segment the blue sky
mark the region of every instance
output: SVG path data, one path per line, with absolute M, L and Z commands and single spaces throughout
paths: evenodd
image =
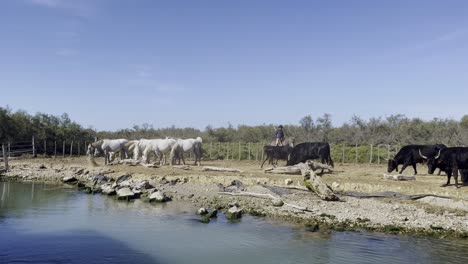
M 72 119 L 86 126 L 109 130 L 130 127 L 134 124 L 150 123 L 157 127 L 175 126 L 203 128 L 208 125 L 216 126 L 269 123 L 296 124 L 305 115 L 320 116 L 324 113 L 332 114 L 334 124 L 339 125 L 355 114 L 365 118 L 401 113 L 411 117 L 430 119 L 437 117 L 458 119 L 468 113 L 466 105 L 468 101 L 468 1 L 246 1 L 72 0 L 5 0 L 0 2 L 0 105 L 28 111 L 55 114 L 68 113 Z

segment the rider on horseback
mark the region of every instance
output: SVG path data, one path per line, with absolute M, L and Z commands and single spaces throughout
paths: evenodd
M 281 126 L 280 124 L 275 132 L 276 142 L 276 146 L 281 145 L 283 145 L 283 142 L 285 138 L 283 128 L 282 124 Z

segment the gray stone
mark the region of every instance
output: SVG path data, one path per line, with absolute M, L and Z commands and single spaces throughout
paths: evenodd
M 273 199 L 272 202 L 273 206 L 278 207 L 280 207 L 284 205 L 284 202 L 280 199 Z
M 148 180 L 140 180 L 135 183 L 134 188 L 140 190 L 144 190 L 153 188 L 155 187 L 151 185 Z
M 197 211 L 197 214 L 200 215 L 204 215 L 208 214 L 208 210 L 207 209 L 202 207 L 203 208 L 199 208 Z
M 168 199 L 164 193 L 160 191 L 157 191 L 153 193 L 149 196 L 149 201 L 152 202 L 158 202 L 160 203 L 168 201 Z
M 115 195 L 116 193 L 115 188 L 112 188 L 111 184 L 103 184 L 102 186 L 101 184 L 102 193 L 103 193 L 110 196 L 111 195 Z
M 293 181 L 292 179 L 285 179 L 284 183 L 285 181 L 285 185 L 290 185 L 294 182 Z
M 131 188 L 126 187 L 124 188 L 120 188 L 122 189 L 117 190 L 117 195 L 118 199 L 132 199 L 134 197 L 134 193 L 129 189 Z
M 231 202 L 229 203 L 228 204 L 228 208 L 235 207 L 239 207 L 239 204 L 236 202 Z
M 118 177 L 116 181 L 117 184 L 120 184 L 121 182 L 130 180 L 132 177 L 131 175 L 123 175 L 119 177 Z
M 218 213 L 217 209 L 215 209 L 213 210 L 206 215 L 206 217 L 211 218 L 215 218 L 217 217 L 217 213 Z
M 335 190 L 339 188 L 340 186 L 340 184 L 336 182 L 333 182 L 331 186 L 332 189 Z
M 64 177 L 63 177 L 62 181 L 65 183 L 69 183 L 76 182 L 77 180 L 77 178 L 71 175 L 69 175 Z
M 237 207 L 237 206 L 233 206 L 235 207 L 232 207 L 228 210 L 226 211 L 225 215 L 228 220 L 237 220 L 241 218 L 242 216 L 243 210 Z
M 93 177 L 93 182 L 96 182 L 98 184 L 106 183 L 110 181 L 110 180 L 107 176 L 101 175 L 97 175 Z
M 124 181 L 123 181 L 119 183 L 118 184 L 119 187 L 122 188 L 126 187 L 130 187 L 131 185 L 130 181 L 126 180 Z

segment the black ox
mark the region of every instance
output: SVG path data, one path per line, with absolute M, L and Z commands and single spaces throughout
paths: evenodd
M 289 166 L 295 165 L 302 162 L 306 162 L 308 160 L 320 159 L 321 163 L 329 165 L 333 168 L 335 166 L 331 157 L 330 149 L 330 145 L 326 142 L 304 142 L 306 143 L 301 143 L 293 147 L 289 158 L 287 164 Z M 323 169 L 322 172 L 323 174 Z
M 438 168 L 446 172 L 447 176 L 447 182 L 441 187 L 449 186 L 451 177 L 453 173 L 453 175 L 455 182 L 455 187 L 458 188 L 458 174 L 460 169 L 462 176 L 462 181 L 464 184 L 468 183 L 468 147 L 453 147 L 439 150 L 437 154 L 432 156 L 423 156 L 427 159 L 428 169 L 428 173 L 431 174 Z
M 399 173 L 402 174 L 406 167 L 411 165 L 414 169 L 414 173 L 417 174 L 416 164 L 425 162 L 424 156 L 435 156 L 439 151 L 439 150 L 447 148 L 444 144 L 437 144 L 435 145 L 408 145 L 401 148 L 399 152 L 395 155 L 393 159 L 388 160 L 388 167 L 387 171 L 390 173 L 395 170 L 398 172 L 398 166 L 403 165 Z
M 265 158 L 261 165 L 262 169 L 264 164 L 268 159 L 270 164 L 273 164 L 273 167 L 277 165 L 278 160 L 288 160 L 289 156 L 291 152 L 292 148 L 292 147 L 288 145 L 286 146 L 264 146 L 264 152 Z

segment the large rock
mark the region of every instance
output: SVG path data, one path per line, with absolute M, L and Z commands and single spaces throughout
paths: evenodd
M 272 202 L 273 206 L 278 207 L 280 207 L 284 205 L 284 202 L 280 199 L 275 198 L 275 199 L 272 200 Z
M 148 180 L 140 180 L 135 183 L 134 188 L 138 190 L 145 190 L 150 189 L 155 187 L 151 185 Z
M 93 177 L 93 182 L 95 182 L 97 184 L 101 184 L 109 182 L 110 180 L 107 176 L 101 175 L 97 175 Z
M 129 187 L 131 186 L 131 182 L 128 180 L 124 180 L 126 181 L 122 181 L 119 183 L 117 183 L 118 187 L 121 188 Z
M 103 193 L 110 196 L 111 195 L 115 195 L 116 193 L 115 188 L 112 188 L 111 184 L 103 184 L 102 186 L 101 184 L 102 193 Z
M 243 210 L 237 207 L 238 206 L 233 206 L 235 207 L 232 207 L 226 211 L 225 215 L 228 220 L 237 220 L 241 218 L 242 216 Z
M 130 180 L 133 177 L 130 175 L 123 175 L 119 177 L 118 177 L 116 181 L 117 184 L 119 185 L 121 182 Z
M 204 215 L 208 214 L 208 210 L 207 209 L 202 207 L 203 208 L 199 208 L 197 211 L 197 214 L 200 215 Z
M 217 213 L 218 213 L 217 209 L 215 209 L 213 210 L 206 215 L 206 217 L 211 218 L 215 218 L 217 217 Z
M 64 177 L 63 176 L 62 181 L 65 183 L 73 183 L 79 180 L 75 177 L 71 175 L 68 175 Z
M 149 196 L 149 201 L 152 202 L 157 202 L 162 203 L 168 201 L 169 199 L 164 193 L 160 191 L 157 191 L 153 193 Z
M 131 188 L 126 187 L 124 188 L 120 188 L 122 189 L 117 190 L 117 195 L 118 199 L 130 199 L 134 198 L 135 194 L 129 189 Z

